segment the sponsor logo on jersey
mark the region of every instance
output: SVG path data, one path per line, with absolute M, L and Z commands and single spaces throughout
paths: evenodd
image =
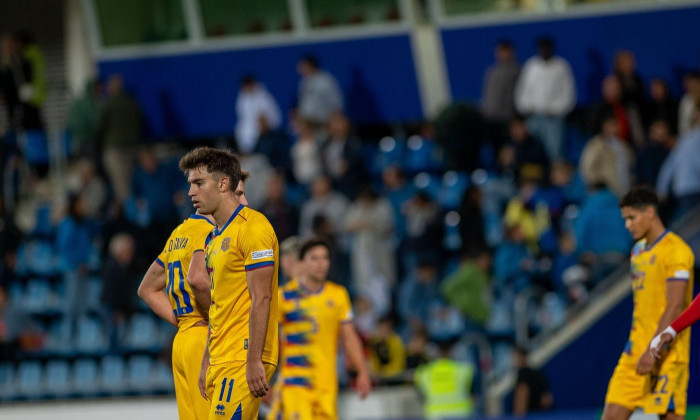
M 274 256 L 274 253 L 272 249 L 267 249 L 265 250 L 255 251 L 251 253 L 251 259 L 254 260 L 262 259 L 266 258 L 270 258 Z

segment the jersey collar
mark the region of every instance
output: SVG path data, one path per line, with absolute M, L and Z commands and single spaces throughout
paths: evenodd
M 210 220 L 204 216 L 199 214 L 197 214 L 195 213 L 190 216 L 191 219 L 194 219 L 203 220 L 207 222 L 213 226 L 215 226 L 215 224 Z
M 220 235 L 228 226 L 245 206 L 243 204 L 239 204 L 238 208 L 237 208 L 229 219 L 223 227 L 219 230 L 215 228 L 215 232 L 216 236 Z
M 652 249 L 660 240 L 664 238 L 669 231 L 667 228 L 653 243 L 652 243 L 648 245 L 645 247 L 645 251 L 648 251 Z

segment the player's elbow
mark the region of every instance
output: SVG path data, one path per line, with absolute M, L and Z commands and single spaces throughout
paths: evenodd
M 139 286 L 137 292 L 137 296 L 138 294 L 139 298 L 145 301 L 148 294 L 147 288 L 144 283 L 143 281 Z
M 190 273 L 187 279 L 189 284 L 194 290 L 199 291 L 203 291 L 208 290 L 210 286 L 210 282 L 208 276 L 204 274 L 198 273 Z

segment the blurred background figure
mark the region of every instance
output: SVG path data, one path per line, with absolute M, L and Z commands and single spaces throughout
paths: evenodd
M 547 378 L 540 370 L 529 367 L 527 359 L 528 354 L 527 350 L 521 347 L 516 347 L 513 351 L 513 355 L 514 365 L 517 370 L 517 376 L 513 401 L 513 416 L 523 417 L 531 413 L 550 410 L 553 404 L 553 398 L 548 386 Z
M 256 148 L 259 139 L 262 133 L 268 130 L 273 131 L 278 129 L 281 124 L 281 112 L 274 98 L 261 83 L 256 80 L 255 76 L 251 75 L 245 75 L 241 81 L 240 87 L 236 103 L 236 107 L 237 121 L 235 129 L 236 141 L 240 152 L 244 154 L 252 153 Z

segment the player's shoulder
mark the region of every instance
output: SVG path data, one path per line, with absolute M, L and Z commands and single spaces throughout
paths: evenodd
M 692 254 L 692 250 L 685 240 L 675 233 L 670 231 L 669 230 L 663 239 L 663 243 L 666 249 L 670 251 L 675 253 L 679 253 Z
M 250 208 L 246 206 L 241 208 L 238 214 L 242 222 L 251 225 L 267 224 L 268 225 L 270 224 L 268 220 L 265 215 L 258 211 Z
M 331 294 L 335 296 L 344 296 L 348 294 L 347 290 L 344 286 L 329 280 L 327 280 L 324 286 L 324 290 L 329 294 Z
M 208 235 L 214 228 L 216 226 L 210 220 L 203 216 L 196 214 L 194 214 L 184 221 L 180 226 L 183 231 L 191 235 L 200 234 L 204 236 Z

